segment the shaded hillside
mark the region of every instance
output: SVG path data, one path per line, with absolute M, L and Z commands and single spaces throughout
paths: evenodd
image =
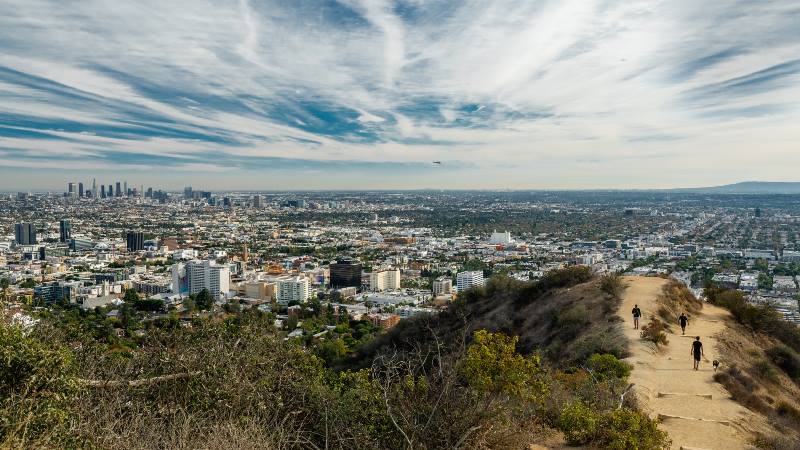
M 446 311 L 434 316 L 403 321 L 394 329 L 365 346 L 356 356 L 344 364 L 349 367 L 366 367 L 374 357 L 382 352 L 398 350 L 405 351 L 432 346 L 436 342 L 452 346 L 461 345 L 477 329 L 496 331 L 519 337 L 518 350 L 526 355 L 539 351 L 551 362 L 561 366 L 581 363 L 593 353 L 606 353 L 624 358 L 626 351 L 626 342 L 619 329 L 619 319 L 615 313 L 619 300 L 618 296 L 621 286 L 612 286 L 618 279 L 594 278 L 587 267 L 574 267 L 550 273 L 538 282 L 525 283 L 506 278 L 494 278 L 488 282 L 486 287 L 466 292 Z

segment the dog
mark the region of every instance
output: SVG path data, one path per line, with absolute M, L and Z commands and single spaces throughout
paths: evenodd
M 720 362 L 717 360 L 713 360 L 712 364 L 715 372 L 716 372 L 720 365 Z

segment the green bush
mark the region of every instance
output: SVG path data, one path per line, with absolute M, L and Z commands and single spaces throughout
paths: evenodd
M 79 388 L 77 380 L 71 374 L 72 359 L 67 351 L 62 349 L 54 349 L 36 340 L 26 336 L 19 328 L 0 324 L 0 445 L 15 448 L 50 447 L 66 436 L 74 398 Z
M 602 379 L 616 378 L 617 379 L 627 379 L 632 369 L 632 365 L 620 360 L 615 356 L 611 354 L 595 354 L 588 358 L 587 363 L 588 368 L 593 371 L 595 377 Z
M 643 413 L 629 409 L 621 408 L 612 411 L 604 415 L 600 427 L 596 443 L 602 448 L 614 450 L 656 450 L 669 448 L 671 442 L 666 432 L 658 429 L 656 421 L 649 418 Z
M 666 328 L 661 320 L 653 319 L 646 325 L 642 327 L 641 336 L 644 340 L 651 342 L 657 346 L 668 344 L 668 340 L 665 332 Z
M 561 413 L 557 421 L 557 428 L 564 433 L 567 443 L 571 445 L 581 445 L 586 444 L 594 440 L 596 436 L 601 417 L 598 413 L 581 402 L 576 402 L 567 406 Z
M 793 379 L 797 379 L 800 378 L 800 355 L 791 349 L 785 346 L 777 346 L 767 350 L 766 353 L 770 360 L 783 370 L 787 375 Z

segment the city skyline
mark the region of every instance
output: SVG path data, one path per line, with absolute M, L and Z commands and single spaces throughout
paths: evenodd
M 174 190 L 191 185 L 214 190 L 475 188 L 546 189 L 672 188 L 720 185 L 748 180 L 797 181 L 800 98 L 800 8 L 791 2 L 717 2 L 712 6 L 690 2 L 561 2 L 505 0 L 492 2 L 402 1 L 231 1 L 107 4 L 93 0 L 65 6 L 46 0 L 0 0 L 0 46 L 0 191 L 29 190 L 63 191 L 68 181 L 90 186 L 119 181 Z

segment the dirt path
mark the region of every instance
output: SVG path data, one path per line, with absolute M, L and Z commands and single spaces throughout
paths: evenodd
M 673 442 L 672 449 L 739 449 L 747 447 L 748 437 L 742 427 L 752 417 L 750 412 L 732 400 L 720 384 L 713 381 L 714 372 L 711 363 L 717 356 L 717 340 L 715 335 L 723 329 L 728 312 L 715 306 L 706 304 L 701 313 L 691 318 L 684 337 L 680 335 L 680 327 L 676 324 L 672 327 L 678 334 L 668 334 L 669 344 L 658 352 L 649 344 L 641 340 L 639 331 L 633 329 L 632 309 L 637 303 L 644 314 L 639 327 L 649 322 L 650 318 L 656 315 L 657 306 L 655 300 L 667 280 L 647 277 L 625 277 L 627 287 L 619 315 L 624 319 L 625 333 L 629 340 L 632 356 L 626 360 L 634 366 L 630 379 L 635 385 L 635 392 L 643 407 L 653 417 L 661 417 L 662 428 L 668 432 Z M 700 335 L 707 361 L 701 361 L 700 371 L 692 371 L 691 342 Z

